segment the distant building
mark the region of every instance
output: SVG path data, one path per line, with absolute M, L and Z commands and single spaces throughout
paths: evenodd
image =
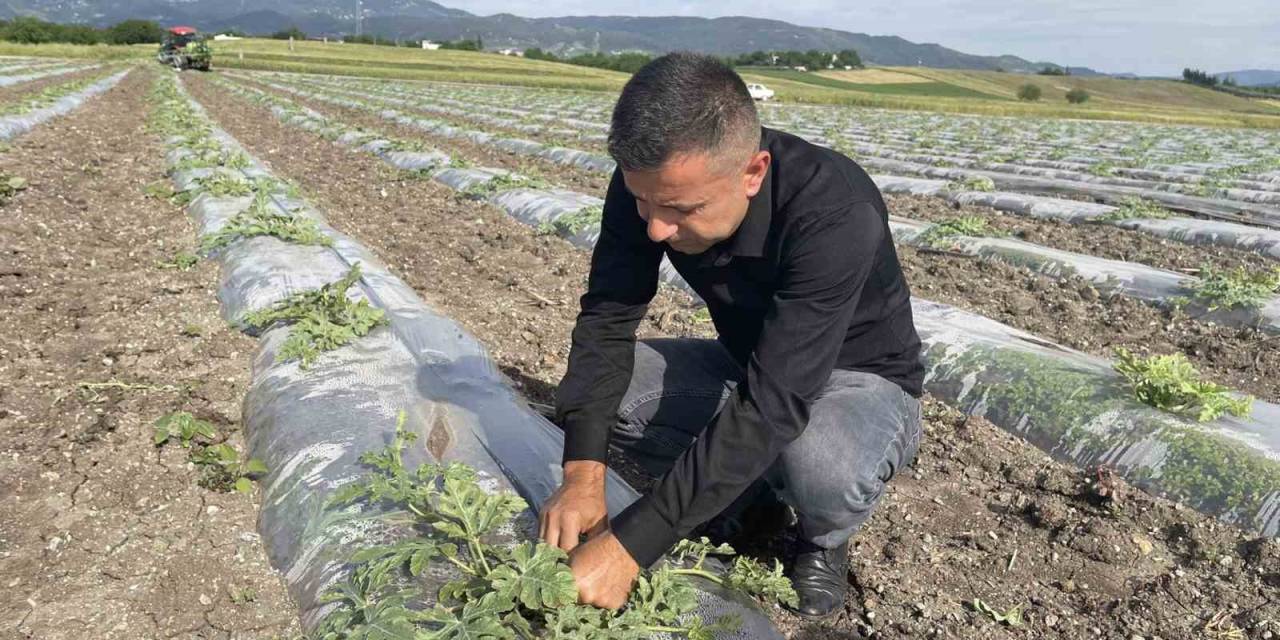
M 520 49 L 506 48 L 498 51 L 500 54 L 509 56 L 522 57 L 524 56 L 524 51 Z
M 216 41 L 225 41 L 238 40 L 242 39 L 241 37 L 227 34 L 217 34 L 212 38 Z
M 441 43 L 437 43 L 427 40 L 422 40 L 422 49 L 427 50 L 437 50 L 441 48 Z

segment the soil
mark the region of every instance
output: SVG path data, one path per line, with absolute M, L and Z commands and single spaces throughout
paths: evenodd
M 968 418 L 930 400 L 926 404 L 926 436 L 916 463 L 895 480 L 877 512 L 852 542 L 851 592 L 837 615 L 822 621 L 805 621 L 777 609 L 772 616 L 791 638 L 1114 638 L 1118 639 L 1269 638 L 1280 633 L 1280 546 L 1134 489 L 1103 471 L 1087 473 L 1053 461 L 1029 444 L 980 419 Z M 282 176 L 295 180 L 339 229 L 358 237 L 431 303 L 479 337 L 507 373 L 533 399 L 546 401 L 563 370 L 577 298 L 583 288 L 588 256 L 557 238 L 541 236 L 487 205 L 459 201 L 437 183 L 406 178 L 378 160 L 283 126 L 263 109 L 195 77 L 188 85 L 219 123 Z M 642 334 L 707 335 L 708 328 L 689 319 L 689 301 L 665 291 L 642 326 Z M 988 269 L 973 260 L 947 262 L 908 256 L 909 280 L 921 291 L 930 266 L 975 289 L 989 286 L 968 269 Z M 1018 606 L 1023 616 L 1019 626 L 1005 625 L 974 609 L 975 598 L 1001 613 Z M 767 557 L 785 555 L 786 538 L 771 538 L 746 547 Z M 1026 316 L 1048 318 L 1060 312 L 1040 304 L 1035 293 Z M 988 280 L 1007 279 L 1005 274 L 987 273 Z
M 255 527 L 258 508 L 252 496 L 214 492 L 197 486 L 200 475 L 179 446 L 153 447 L 152 422 L 169 413 L 183 409 L 214 423 L 218 432 L 243 452 L 238 420 L 255 341 L 231 330 L 218 316 L 216 266 L 205 263 L 188 272 L 156 267 L 193 243 L 195 227 L 176 205 L 143 196 L 146 185 L 165 176 L 161 141 L 144 129 L 145 98 L 156 71 L 138 68 L 113 90 L 17 139 L 0 158 L 0 169 L 26 176 L 30 185 L 0 209 L 0 400 L 0 600 L 0 637 L 53 639 L 250 638 L 288 637 L 297 632 L 296 608 L 267 560 Z

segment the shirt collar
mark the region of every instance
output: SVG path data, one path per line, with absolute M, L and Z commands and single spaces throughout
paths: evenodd
M 724 251 L 734 256 L 759 258 L 763 257 L 767 239 L 771 227 L 773 202 L 771 182 L 773 178 L 772 159 L 758 193 L 750 199 L 746 216 L 734 234 L 725 243 Z M 760 150 L 767 149 L 768 131 L 762 128 Z

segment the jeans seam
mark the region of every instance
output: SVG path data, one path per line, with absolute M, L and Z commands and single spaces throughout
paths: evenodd
M 643 404 L 663 398 L 692 397 L 696 398 L 717 399 L 724 397 L 724 392 L 701 391 L 697 390 L 685 391 L 676 391 L 660 390 L 644 394 L 634 399 L 618 411 L 619 417 L 624 422 L 629 422 L 630 415 L 636 411 Z

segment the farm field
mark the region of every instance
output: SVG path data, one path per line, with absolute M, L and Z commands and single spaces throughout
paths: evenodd
M 559 433 L 535 409 L 550 404 L 563 370 L 611 164 L 603 145 L 616 77 L 551 63 L 518 86 L 498 86 L 527 62 L 458 57 L 431 69 L 412 50 L 328 57 L 321 43 L 288 57 L 274 44 L 247 41 L 219 52 L 218 73 L 176 74 L 151 66 L 89 66 L 0 88 L 1 154 L 0 296 L 13 300 L 0 335 L 0 572 L 9 587 L 0 601 L 4 634 L 44 638 L 285 638 L 339 623 L 354 631 L 378 612 L 351 606 L 352 594 L 387 596 L 360 579 L 374 545 L 428 540 L 403 523 L 405 512 L 357 495 L 354 511 L 329 500 L 338 487 L 370 471 L 360 457 L 397 441 L 397 421 L 421 438 L 404 449 L 405 462 L 464 461 L 477 469 L 484 491 L 516 491 L 535 508 L 554 486 Z M 926 433 L 918 461 L 895 480 L 882 507 L 854 540 L 850 599 L 833 619 L 807 622 L 768 602 L 743 605 L 696 585 L 712 612 L 732 612 L 767 638 L 1267 638 L 1280 630 L 1280 213 L 1280 134 L 1276 130 L 962 115 L 783 103 L 761 107 L 766 122 L 856 158 L 884 191 L 927 351 Z M 1178 412 L 1142 404 L 1126 380 L 1123 350 L 1140 356 L 1177 355 L 1231 393 Z M 714 330 L 673 271 L 641 326 L 641 336 L 710 336 Z M 343 309 L 342 330 L 305 341 L 317 317 L 275 321 L 299 295 L 339 281 L 352 288 L 324 303 Z M 411 601 L 431 604 L 451 565 L 419 546 L 405 560 Z M 216 432 L 157 443 L 155 420 L 184 411 Z M 651 481 L 620 456 L 609 499 L 624 498 Z M 767 562 L 786 556 L 786 535 L 740 540 L 740 550 Z M 492 533 L 507 543 L 528 537 L 528 507 L 512 505 L 513 525 Z M 337 611 L 323 603 L 336 584 L 350 588 Z M 0 65 L 0 78 L 30 71 L 27 59 Z M 233 463 L 200 457 L 230 449 Z M 421 628 L 451 629 L 443 617 Z
M 806 74 L 785 70 L 743 69 L 744 78 L 771 86 L 781 101 L 992 115 L 1156 122 L 1205 125 L 1280 128 L 1280 103 L 1274 100 L 1247 99 L 1171 81 L 1029 76 L 1020 74 L 907 67 L 890 67 L 851 71 L 828 71 Z M 292 51 L 285 40 L 251 39 L 213 42 L 217 67 L 396 79 L 527 86 L 610 92 L 619 90 L 628 77 L 623 73 L 566 64 L 506 57 L 494 54 L 310 41 L 296 42 Z M 24 45 L 0 42 L 0 56 L 44 57 L 103 60 L 151 59 L 154 55 L 153 45 Z M 1028 82 L 1041 87 L 1045 97 L 1034 104 L 1016 100 L 1017 87 Z M 1065 92 L 1076 85 L 1088 90 L 1092 98 L 1083 105 L 1068 105 L 1064 100 Z

